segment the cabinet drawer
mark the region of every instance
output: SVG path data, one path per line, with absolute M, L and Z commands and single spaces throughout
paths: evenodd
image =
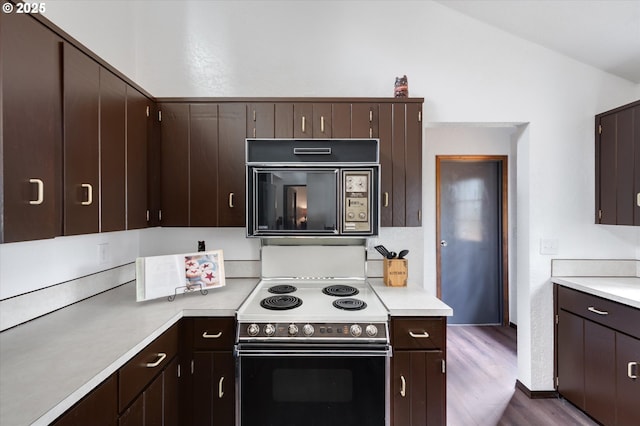
M 194 319 L 193 345 L 195 349 L 211 349 L 230 350 L 233 348 L 235 337 L 235 318 L 221 317 L 219 318 L 198 318 Z
M 640 339 L 640 332 L 638 329 L 638 323 L 640 323 L 640 310 L 632 307 L 599 297 L 562 286 L 558 286 L 558 308 L 575 314 L 590 320 L 631 335 Z
M 127 406 L 151 381 L 156 375 L 162 371 L 177 354 L 178 344 L 178 326 L 173 326 L 142 350 L 133 358 L 119 370 L 119 412 L 122 412 Z
M 403 349 L 441 349 L 445 348 L 446 326 L 445 318 L 404 318 L 400 319 L 392 318 L 392 343 L 394 350 Z

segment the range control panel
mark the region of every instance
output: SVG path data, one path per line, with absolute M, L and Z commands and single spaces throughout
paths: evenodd
M 371 232 L 371 203 L 372 199 L 371 194 L 371 170 L 344 170 L 342 178 L 343 186 L 343 213 L 343 232 Z
M 238 334 L 239 340 L 290 340 L 294 339 L 333 340 L 340 339 L 376 341 L 387 341 L 387 324 L 383 323 L 353 323 L 349 324 L 341 323 L 277 323 L 259 323 L 239 324 Z

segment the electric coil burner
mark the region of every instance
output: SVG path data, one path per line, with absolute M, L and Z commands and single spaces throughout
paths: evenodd
M 302 300 L 297 297 L 288 295 L 278 295 L 276 296 L 272 296 L 261 300 L 260 305 L 264 308 L 271 310 L 286 310 L 293 309 L 301 305 L 302 305 Z
M 283 285 L 278 285 L 270 287 L 269 287 L 268 291 L 271 293 L 278 294 L 286 294 L 295 292 L 297 289 L 295 286 L 291 285 L 281 284 Z
M 358 299 L 350 298 L 341 298 L 333 302 L 333 306 L 340 309 L 351 311 L 355 311 L 365 309 L 368 305 L 363 301 Z
M 353 296 L 359 293 L 359 291 L 357 288 L 347 285 L 333 285 L 322 288 L 322 292 L 327 295 L 334 296 L 338 297 Z

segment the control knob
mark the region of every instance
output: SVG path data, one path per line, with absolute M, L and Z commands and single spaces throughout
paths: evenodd
M 375 325 L 371 324 L 368 324 L 365 330 L 366 334 L 370 337 L 374 337 L 377 335 L 378 331 L 377 327 Z
M 362 333 L 362 329 L 360 325 L 356 324 L 352 324 L 354 325 L 351 325 L 350 330 L 351 335 L 355 337 L 359 337 Z
M 313 325 L 309 324 L 305 324 L 303 327 L 303 332 L 305 336 L 312 336 L 314 333 L 314 329 Z
M 276 329 L 274 325 L 272 324 L 267 324 L 264 329 L 264 331 L 267 336 L 271 336 L 275 333 Z
M 359 213 L 359 218 L 362 219 L 366 219 L 366 213 L 362 212 Z
M 297 325 L 292 323 L 292 324 L 289 325 L 288 330 L 289 335 L 294 336 L 298 333 L 298 327 Z
M 249 336 L 257 336 L 260 330 L 259 326 L 257 324 L 253 323 L 254 324 L 250 324 L 247 328 L 247 332 Z
M 355 218 L 355 214 L 352 212 L 348 212 L 347 215 L 348 219 L 353 219 Z

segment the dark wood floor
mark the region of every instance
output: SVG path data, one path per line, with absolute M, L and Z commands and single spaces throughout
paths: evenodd
M 516 348 L 516 330 L 510 327 L 492 326 L 448 326 L 447 333 L 447 421 L 449 426 L 498 425 L 537 426 L 570 425 L 598 425 L 564 399 L 555 398 L 545 399 L 530 399 L 520 390 L 515 388 L 517 373 Z

